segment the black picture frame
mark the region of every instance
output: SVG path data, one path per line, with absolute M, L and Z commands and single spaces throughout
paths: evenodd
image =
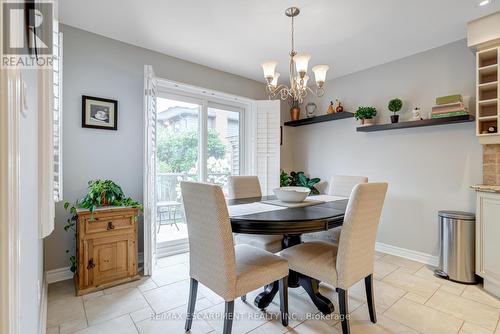
M 110 99 L 96 97 L 84 95 L 82 95 L 82 128 L 86 128 L 110 130 L 117 130 L 118 120 L 118 101 Z

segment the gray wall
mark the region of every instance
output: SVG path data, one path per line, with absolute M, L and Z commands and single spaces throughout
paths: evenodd
M 63 85 L 64 111 L 64 196 L 66 201 L 73 202 L 85 194 L 87 181 L 96 178 L 110 178 L 122 185 L 124 193 L 142 202 L 143 144 L 143 64 L 152 64 L 157 76 L 176 81 L 256 99 L 265 98 L 265 86 L 261 83 L 123 43 L 68 26 L 62 25 L 61 29 L 64 34 L 64 80 Z M 118 131 L 98 130 L 81 128 L 81 95 L 88 95 L 118 100 Z M 55 231 L 45 241 L 45 269 L 49 270 L 68 266 L 68 256 L 64 251 L 71 248 L 74 243 L 73 237 L 62 229 L 67 216 L 62 205 L 57 206 Z M 142 225 L 139 234 L 139 248 L 142 249 Z
M 481 182 L 481 148 L 475 136 L 473 123 L 366 133 L 356 132 L 357 122 L 353 118 L 344 120 L 316 124 L 292 129 L 287 143 L 289 150 L 286 155 L 292 158 L 292 166 L 324 179 L 336 174 L 365 175 L 372 181 L 389 181 L 389 189 L 377 241 L 387 244 L 430 254 L 437 255 L 438 232 L 437 211 L 443 209 L 474 211 L 475 193 L 468 186 Z M 359 105 L 373 105 L 379 110 L 378 122 L 385 123 L 390 122 L 386 103 L 393 97 L 400 97 L 405 101 L 400 118 L 410 119 L 412 107 L 419 106 L 426 113 L 430 111 L 436 96 L 458 93 L 475 96 L 474 55 L 466 48 L 466 42 L 462 40 L 406 58 L 327 82 L 327 90 L 324 97 L 315 101 L 323 114 L 330 100 L 340 97 L 348 111 L 355 111 Z

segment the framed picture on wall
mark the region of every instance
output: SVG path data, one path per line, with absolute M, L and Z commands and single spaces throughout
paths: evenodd
M 113 130 L 117 130 L 117 107 L 118 101 L 116 100 L 107 99 L 82 95 L 82 127 L 89 128 Z

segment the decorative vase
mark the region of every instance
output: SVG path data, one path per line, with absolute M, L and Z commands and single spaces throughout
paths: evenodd
M 391 122 L 392 123 L 398 123 L 399 119 L 399 115 L 392 115 L 390 116 Z
M 373 118 L 369 118 L 365 119 L 361 119 L 361 125 L 364 126 L 374 125 L 374 123 L 375 123 Z
M 344 109 L 341 102 L 337 99 L 336 101 L 337 103 L 337 107 L 336 105 L 335 112 L 337 112 L 338 113 L 343 111 Z
M 309 102 L 305 107 L 306 117 L 311 118 L 309 117 L 314 117 L 316 113 L 317 105 L 315 103 Z
M 300 111 L 301 111 L 299 107 L 294 107 L 290 109 L 291 120 L 294 121 L 299 120 L 300 118 Z
M 335 109 L 333 103 L 333 101 L 330 101 L 330 105 L 328 107 L 327 112 L 328 114 L 332 114 L 335 113 Z

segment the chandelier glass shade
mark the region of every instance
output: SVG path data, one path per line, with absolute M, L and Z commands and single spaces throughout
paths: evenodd
M 296 7 L 290 7 L 285 11 L 285 15 L 291 18 L 291 46 L 289 68 L 290 86 L 278 83 L 280 73 L 276 71 L 278 63 L 273 60 L 264 61 L 261 65 L 267 84 L 267 89 L 269 98 L 274 98 L 279 97 L 284 100 L 289 99 L 302 103 L 309 92 L 317 96 L 322 96 L 324 93 L 324 86 L 326 79 L 326 74 L 329 69 L 329 65 L 317 65 L 312 68 L 316 85 L 311 87 L 307 86 L 309 78 L 307 74 L 309 63 L 311 56 L 305 53 L 298 54 L 294 45 L 294 19 L 301 11 Z

